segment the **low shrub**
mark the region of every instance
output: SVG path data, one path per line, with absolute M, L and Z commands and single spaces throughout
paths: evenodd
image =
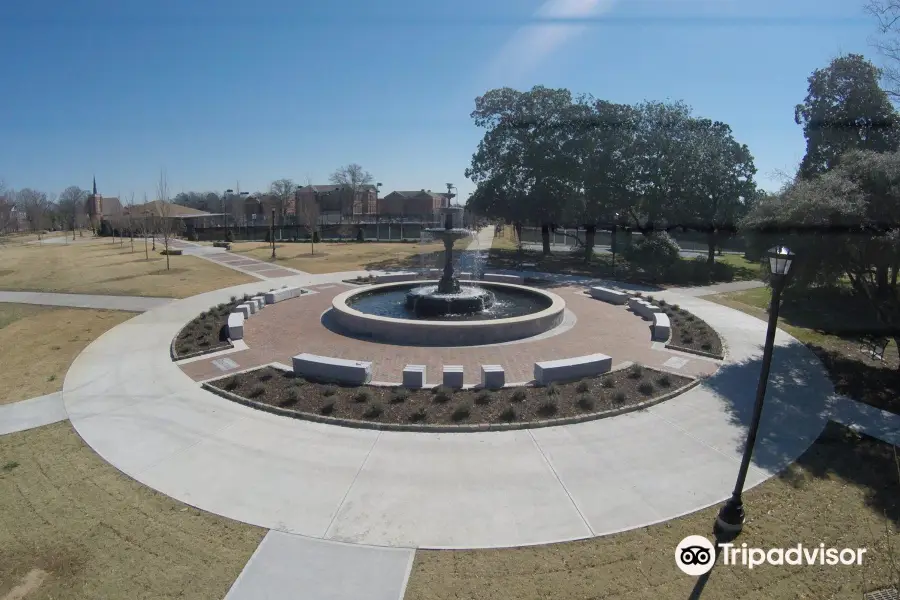
M 553 398 L 557 397 L 560 393 L 559 389 L 555 383 L 550 383 L 546 388 L 546 394 L 549 398 Z
M 265 394 L 265 387 L 261 385 L 258 385 L 253 387 L 250 391 L 248 395 L 252 398 L 256 398 L 261 396 Z
M 463 421 L 469 418 L 471 414 L 470 406 L 464 405 L 455 409 L 452 414 L 451 417 L 454 422 L 458 422 Z
M 230 298 L 230 302 L 232 303 L 236 303 L 237 301 L 237 297 L 235 296 L 231 296 Z
M 421 408 L 408 415 L 408 420 L 413 423 L 422 422 L 426 420 L 427 415 L 424 409 Z
M 658 305 L 662 307 L 665 307 L 667 304 L 668 303 L 664 300 L 666 299 L 661 299 L 658 301 Z
M 673 310 L 677 312 L 681 310 L 680 306 L 677 304 L 672 304 L 671 307 Z
M 693 336 L 689 334 L 682 334 L 681 338 L 681 342 L 685 344 L 692 344 L 694 340 L 693 341 Z
M 604 388 L 610 389 L 614 387 L 615 387 L 615 383 L 611 377 L 606 377 L 601 380 L 601 386 Z
M 434 396 L 434 401 L 438 403 L 444 403 L 449 402 L 452 398 L 451 391 L 441 386 L 435 389 Z
M 626 394 L 622 391 L 617 391 L 613 396 L 613 401 L 619 404 L 625 402 L 626 398 Z
M 292 385 L 295 387 L 301 387 L 306 385 L 306 380 L 301 377 L 297 377 L 292 381 Z
M 596 402 L 594 398 L 589 394 L 580 394 L 578 398 L 577 404 L 582 410 L 589 411 L 593 410 L 596 406 Z
M 237 378 L 231 376 L 224 384 L 223 388 L 227 391 L 231 391 L 235 390 L 238 386 L 238 382 Z
M 525 389 L 521 388 L 516 388 L 512 393 L 510 397 L 511 401 L 519 402 L 524 401 L 527 397 L 527 393 Z
M 652 383 L 648 382 L 649 381 L 644 381 L 639 384 L 638 389 L 639 392 L 645 395 L 650 395 L 654 389 Z
M 708 352 L 712 350 L 712 344 L 708 342 L 703 342 L 701 345 L 701 349 Z
M 584 393 L 589 391 L 590 389 L 590 384 L 586 381 L 581 381 L 577 384 L 576 389 L 576 391 L 580 393 Z
M 657 384 L 663 387 L 670 387 L 672 382 L 670 377 L 668 374 L 664 374 L 657 378 Z
M 326 386 L 322 391 L 322 395 L 325 397 L 330 397 L 335 395 L 337 391 L 335 387 L 331 386 Z
M 480 405 L 486 405 L 490 403 L 492 399 L 492 391 L 486 389 L 479 391 L 475 398 L 475 404 Z
M 400 388 L 393 391 L 390 400 L 391 404 L 399 404 L 404 402 L 408 399 L 409 393 L 406 389 Z
M 546 418 L 556 415 L 558 411 L 558 407 L 556 401 L 548 401 L 540 405 L 537 411 L 539 415 Z
M 334 402 L 330 402 L 325 404 L 321 407 L 319 413 L 325 416 L 331 415 L 334 411 Z
M 258 376 L 258 380 L 261 382 L 266 382 L 272 379 L 272 374 L 270 373 L 263 373 Z
M 508 406 L 499 416 L 500 420 L 506 422 L 512 422 L 516 420 L 518 416 L 516 410 L 513 406 Z
M 358 403 L 366 403 L 372 400 L 373 396 L 372 391 L 364 389 L 357 392 L 354 397 L 354 401 Z
M 383 413 L 383 409 L 380 404 L 375 404 L 369 406 L 363 415 L 366 419 L 372 419 L 379 418 Z
M 206 323 L 203 325 L 203 329 L 207 331 L 212 331 L 214 327 L 211 323 Z
M 628 377 L 632 379 L 640 379 L 643 375 L 643 367 L 639 364 L 632 364 L 628 369 Z

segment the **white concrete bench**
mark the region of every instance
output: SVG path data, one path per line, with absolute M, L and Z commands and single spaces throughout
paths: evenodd
M 658 312 L 653 315 L 653 339 L 659 341 L 665 341 L 669 339 L 671 332 L 670 318 L 664 313 Z
M 505 386 L 505 372 L 502 366 L 498 365 L 481 365 L 481 382 L 483 387 L 489 389 L 499 389 Z
M 376 277 L 376 283 L 384 283 L 399 282 L 416 280 L 417 274 L 413 272 L 396 272 L 377 276 Z
M 367 383 L 371 380 L 371 362 L 320 356 L 306 353 L 302 353 L 291 358 L 293 370 L 295 375 L 321 380 L 361 385 Z
M 637 314 L 646 319 L 653 319 L 653 313 L 662 312 L 662 309 L 654 305 L 642 298 L 633 297 L 628 300 L 628 306 Z
M 541 385 L 545 385 L 553 381 L 563 381 L 598 375 L 610 371 L 612 358 L 600 353 L 570 358 L 538 362 L 534 363 L 534 380 Z
M 426 380 L 426 365 L 406 365 L 402 373 L 402 386 L 409 389 L 416 389 L 424 387 Z
M 252 298 L 251 297 L 251 301 L 256 302 L 258 310 L 259 309 L 261 309 L 265 307 L 266 303 L 265 297 L 264 295 L 260 295 Z
M 521 285 L 524 285 L 524 276 L 489 273 L 485 273 L 483 279 L 484 281 L 505 283 Z
M 266 304 L 272 304 L 303 295 L 303 290 L 299 287 L 285 287 L 268 292 L 264 295 Z
M 248 307 L 250 311 L 250 315 L 256 314 L 257 311 L 258 313 L 258 306 L 256 302 L 251 299 L 243 303 L 242 306 L 244 306 Z
M 592 298 L 593 298 L 614 304 L 623 305 L 627 303 L 629 298 L 628 294 L 624 292 L 599 286 L 589 287 L 589 292 Z
M 443 365 L 442 382 L 443 386 L 455 389 L 461 389 L 464 385 L 464 367 L 461 365 Z
M 238 340 L 243 338 L 244 315 L 239 312 L 234 312 L 229 314 L 227 322 L 228 331 L 228 335 L 231 340 Z
M 232 314 L 241 314 L 244 318 L 248 318 L 252 314 L 250 305 L 248 303 L 244 303 L 237 306 L 233 309 Z

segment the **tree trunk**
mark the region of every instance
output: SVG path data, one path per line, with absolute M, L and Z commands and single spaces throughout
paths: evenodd
M 887 292 L 888 284 L 888 267 L 884 264 L 879 264 L 876 268 L 876 279 L 877 293 L 878 297 L 882 297 Z
M 715 254 L 717 242 L 717 235 L 715 231 L 710 231 L 707 235 L 708 250 L 707 263 L 708 266 L 711 270 L 715 262 Z
M 519 222 L 514 222 L 513 227 L 516 238 L 517 248 L 518 252 L 521 253 L 523 248 L 522 243 L 522 224 Z
M 894 335 L 893 338 L 896 348 L 897 346 L 898 357 L 900 357 L 900 335 Z M 900 372 L 900 361 L 898 361 L 897 371 Z
M 170 268 L 169 248 L 168 245 L 168 237 L 166 237 L 164 241 L 166 257 L 167 266 L 167 270 L 171 269 Z
M 900 270 L 900 264 L 895 264 L 891 268 L 891 281 L 890 286 L 892 290 L 896 290 L 898 275 L 898 270 Z M 900 351 L 900 346 L 898 346 L 898 351 Z
M 595 243 L 596 225 L 585 225 L 585 262 L 590 263 L 593 254 L 593 250 Z
M 542 246 L 542 251 L 544 255 L 548 255 L 551 253 L 550 246 L 550 228 L 548 224 L 544 224 L 541 226 Z

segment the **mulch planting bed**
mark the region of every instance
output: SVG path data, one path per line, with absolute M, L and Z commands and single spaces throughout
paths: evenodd
M 722 342 L 716 331 L 703 320 L 689 312 L 675 305 L 668 304 L 663 300 L 654 300 L 651 295 L 645 298 L 662 309 L 669 318 L 671 327 L 671 336 L 667 346 L 676 349 L 691 350 L 718 358 L 724 358 Z
M 493 391 L 476 389 L 452 390 L 443 388 L 412 390 L 397 387 L 345 386 L 311 381 L 272 367 L 266 367 L 226 377 L 209 383 L 210 387 L 259 403 L 295 413 L 300 417 L 311 414 L 335 418 L 391 424 L 454 425 L 525 423 L 601 414 L 641 404 L 669 393 L 690 383 L 692 379 L 635 365 L 630 368 L 576 381 L 539 387 L 524 386 Z
M 215 306 L 203 312 L 183 327 L 176 337 L 172 346 L 173 360 L 179 360 L 231 348 L 233 347 L 228 337 L 227 322 L 228 316 L 236 306 L 250 299 L 251 295 L 245 295 L 241 298 L 232 297 L 232 301 Z

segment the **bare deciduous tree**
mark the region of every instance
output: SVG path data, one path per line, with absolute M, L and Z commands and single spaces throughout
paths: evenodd
M 75 229 L 79 222 L 79 214 L 84 211 L 84 204 L 89 193 L 77 186 L 70 186 L 63 191 L 59 196 L 58 205 L 64 223 L 68 225 L 71 230 L 73 242 L 75 239 Z
M 6 183 L 0 178 L 0 234 L 8 233 L 18 228 L 18 223 L 16 223 L 15 198 L 15 192 L 6 187 Z
M 272 182 L 270 186 L 270 193 L 274 199 L 276 204 L 275 209 L 279 220 L 278 225 L 282 228 L 285 223 L 285 219 L 289 203 L 294 199 L 294 191 L 296 187 L 294 181 L 289 178 L 284 178 Z
M 147 197 L 144 193 L 143 200 L 143 204 L 141 205 L 140 226 L 141 234 L 145 242 L 145 259 L 149 261 L 148 239 L 150 228 L 150 216 L 147 203 Z
M 42 229 L 46 226 L 50 205 L 47 194 L 30 188 L 26 188 L 19 191 L 16 195 L 16 203 L 19 209 L 23 211 L 32 231 L 38 233 L 38 239 L 42 241 Z
M 127 200 L 124 215 L 127 227 L 129 232 L 131 243 L 131 252 L 134 253 L 134 231 L 136 224 L 136 220 L 134 198 L 134 194 L 132 191 Z
M 314 255 L 314 249 L 315 239 L 320 213 L 320 208 L 315 198 L 307 196 L 297 204 L 298 219 L 309 233 L 311 244 L 311 254 Z
M 156 214 L 158 214 L 159 228 L 163 237 L 166 260 L 167 270 L 170 269 L 169 246 L 169 242 L 174 229 L 174 220 L 172 217 L 172 205 L 170 201 L 167 180 L 165 170 L 161 170 L 159 180 L 157 186 L 157 193 L 158 199 L 156 203 Z
M 351 200 L 351 211 L 354 204 L 358 201 L 362 201 L 361 193 L 364 187 L 372 184 L 374 180 L 373 176 L 360 165 L 356 163 L 351 164 L 341 167 L 331 174 L 330 181 L 332 184 L 340 186 L 349 191 Z
M 893 101 L 900 101 L 900 0 L 869 0 L 865 6 L 865 10 L 877 20 L 880 35 L 871 41 L 872 45 L 887 59 L 887 64 L 883 68 L 882 76 L 887 88 L 887 92 Z

